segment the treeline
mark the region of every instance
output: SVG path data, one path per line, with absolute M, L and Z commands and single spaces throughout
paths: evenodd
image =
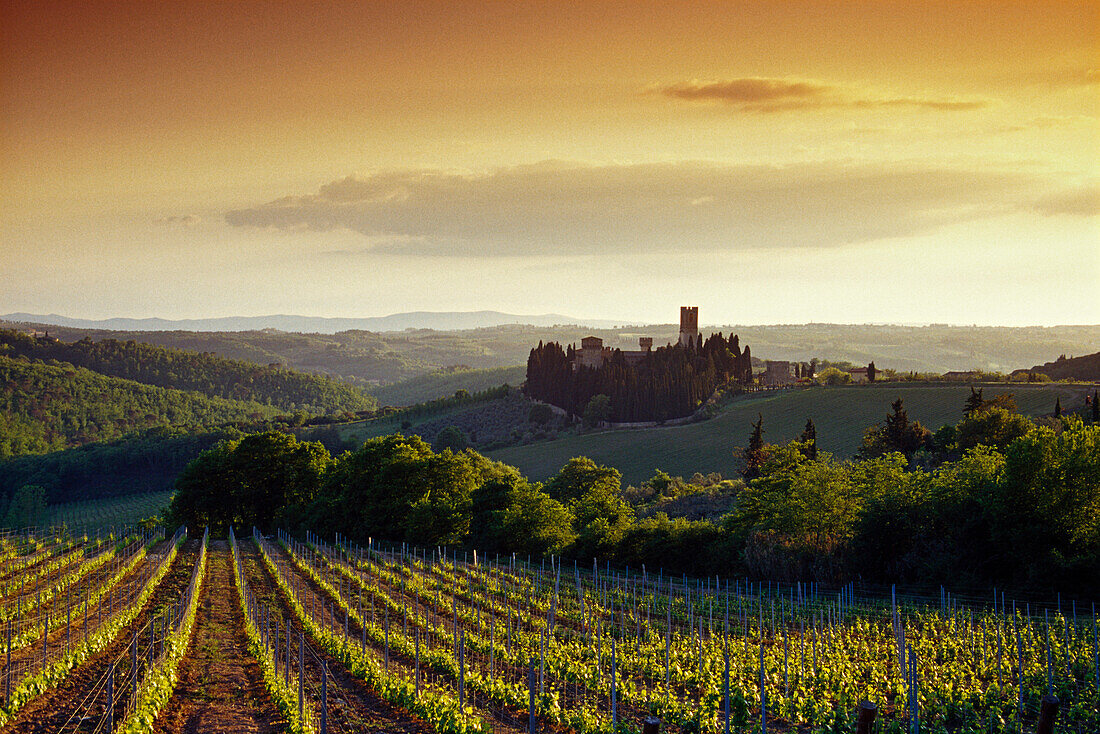
M 573 364 L 577 351 L 572 344 L 564 349 L 557 342 L 541 343 L 531 351 L 527 364 L 526 392 L 530 397 L 558 406 L 574 416 L 583 416 L 592 399 L 602 395 L 600 419 L 615 422 L 663 421 L 690 415 L 720 387 L 731 381 L 746 384 L 752 382 L 752 357 L 748 346 L 741 350 L 737 335 L 731 335 L 727 341 L 720 333 L 686 347 L 678 343 L 651 351 L 636 365 L 629 365 L 620 350 L 612 350 L 610 359 L 598 368 L 580 367 L 574 371 Z
M 86 338 L 70 343 L 35 337 L 14 330 L 0 330 L 0 354 L 37 360 L 65 362 L 105 375 L 165 388 L 198 392 L 208 397 L 255 402 L 277 407 L 283 411 L 324 414 L 373 410 L 378 403 L 359 389 L 324 376 L 290 370 L 276 365 L 269 366 L 219 357 L 213 354 L 170 349 L 140 342 L 109 339 L 96 341 Z
M 156 426 L 174 426 L 212 427 L 236 421 L 251 422 L 275 416 L 279 411 L 272 406 L 253 402 L 208 397 L 198 393 L 162 388 L 108 376 L 70 365 L 53 365 L 0 356 L 0 461 L 14 456 L 51 452 L 90 443 L 113 440 L 131 432 Z
M 937 438 L 950 441 L 943 461 L 924 469 L 899 451 L 845 461 L 815 450 L 814 439 L 762 447 L 758 476 L 736 487 L 731 510 L 718 521 L 671 519 L 662 513 L 641 519 L 621 486 L 619 471 L 575 458 L 544 485 L 530 483 L 515 469 L 470 451 L 436 453 L 418 437 L 385 436 L 333 459 L 321 445 L 270 432 L 221 443 L 188 466 L 178 480 L 172 523 L 273 527 L 341 534 L 363 544 L 370 538 L 428 546 L 445 544 L 501 553 L 560 554 L 589 563 L 593 559 L 693 574 L 747 575 L 769 579 L 966 585 L 1011 584 L 1032 588 L 1100 590 L 1100 425 L 1090 425 L 1075 416 L 1039 425 L 996 405 L 977 409 Z M 659 501 L 674 484 L 659 476 L 651 484 L 648 501 Z M 885 424 L 874 431 L 884 434 L 893 429 Z
M 114 441 L 87 445 L 46 454 L 21 456 L 5 461 L 0 470 L 0 516 L 20 487 L 31 485 L 42 488 L 47 504 L 53 504 L 170 490 L 180 472 L 203 451 L 222 441 L 242 437 L 245 433 L 233 427 L 220 428 L 209 431 L 191 431 L 178 427 L 166 428 L 158 427 L 139 432 Z

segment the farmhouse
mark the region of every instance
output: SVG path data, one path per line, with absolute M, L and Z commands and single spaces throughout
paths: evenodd
M 869 367 L 859 367 L 849 370 L 853 383 L 865 383 L 869 381 Z
M 767 360 L 765 363 L 766 368 L 760 379 L 762 385 L 773 386 L 777 386 L 793 384 L 798 380 L 797 364 L 789 361 L 781 361 Z

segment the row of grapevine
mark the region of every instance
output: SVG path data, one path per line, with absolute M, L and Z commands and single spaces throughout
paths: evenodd
M 937 606 L 857 598 L 854 587 L 841 588 L 834 598 L 809 585 L 762 585 L 719 579 L 700 580 L 575 567 L 566 571 L 560 562 L 538 568 L 510 560 L 506 564 L 460 561 L 444 551 L 379 553 L 341 543 L 329 546 L 312 537 L 303 545 L 287 539 L 301 564 L 364 620 L 367 630 L 384 614 L 401 620 L 401 630 L 390 628 L 389 646 L 409 646 L 417 636 L 431 650 L 447 646 L 438 661 L 445 670 L 462 655 L 467 687 L 487 699 L 519 707 L 529 661 L 536 659 L 538 692 L 533 705 L 539 716 L 577 730 L 611 730 L 622 720 L 653 713 L 682 728 L 714 730 L 728 723 L 735 728 L 835 725 L 850 718 L 863 698 L 878 703 L 885 725 L 900 730 L 922 720 L 966 731 L 1021 731 L 1036 719 L 1043 695 L 1058 695 L 1070 726 L 1100 727 L 1100 651 L 1095 614 L 1062 614 L 1046 605 L 1035 617 L 1003 605 L 964 607 L 945 599 Z

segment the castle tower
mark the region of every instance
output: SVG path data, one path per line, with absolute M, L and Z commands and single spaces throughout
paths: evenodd
M 681 314 L 680 319 L 679 344 L 683 346 L 695 347 L 698 335 L 698 307 L 694 306 L 682 306 L 680 310 Z
M 640 337 L 639 342 L 640 350 L 648 352 L 652 350 L 653 341 L 653 337 Z

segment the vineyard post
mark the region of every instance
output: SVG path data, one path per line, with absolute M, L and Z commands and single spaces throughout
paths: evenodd
M 46 662 L 48 637 L 49 623 L 49 614 L 47 611 L 43 625 L 43 640 L 42 657 L 41 668 L 43 672 Z
M 1053 727 L 1058 711 L 1060 700 L 1052 694 L 1042 697 L 1040 715 L 1036 730 L 1037 734 L 1053 734 Z
M 138 679 L 137 674 L 138 669 L 137 660 L 137 653 L 138 641 L 137 633 L 135 632 L 132 640 L 131 649 L 131 664 L 133 673 L 133 677 L 131 689 L 131 696 L 136 704 L 137 686 Z
M 303 717 L 304 681 L 304 632 L 299 632 L 298 667 L 298 712 L 299 722 Z
M 464 709 L 464 679 L 465 663 L 464 658 L 465 634 L 463 630 L 460 636 L 458 661 L 459 665 L 458 687 L 460 711 Z
M 71 585 L 67 585 L 66 588 L 67 595 L 66 616 L 66 655 L 71 651 Z
M 612 636 L 611 663 L 611 701 L 612 731 L 616 730 L 618 726 L 617 691 L 616 683 L 617 675 L 616 639 Z
M 327 734 L 327 692 L 328 686 L 327 682 L 328 676 L 328 670 L 327 661 L 324 661 L 322 668 L 321 714 L 320 734 Z
M 415 645 L 415 676 L 414 693 L 416 698 L 419 698 L 420 680 L 420 632 L 418 628 L 416 632 Z
M 113 717 L 114 681 L 115 665 L 112 660 L 109 670 L 107 684 L 107 690 L 106 703 L 108 724 L 106 730 L 108 732 L 113 732 Z
M 530 657 L 528 667 L 529 710 L 528 734 L 535 734 L 536 729 L 535 714 L 534 674 L 535 664 L 535 659 Z
M 730 670 L 729 651 L 729 640 L 728 635 L 725 637 L 724 654 L 723 696 L 724 734 L 729 734 L 730 716 L 729 677 Z
M 289 687 L 289 679 L 291 663 L 291 637 L 290 618 L 288 617 L 285 622 L 286 654 L 284 668 L 284 685 Z
M 5 683 L 5 702 L 10 701 L 11 685 L 11 619 L 9 618 L 7 622 L 6 645 Z

